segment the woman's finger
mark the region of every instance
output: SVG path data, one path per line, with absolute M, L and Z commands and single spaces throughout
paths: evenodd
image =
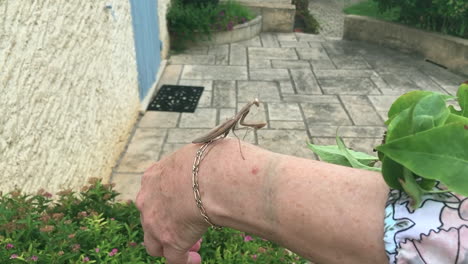
M 167 264 L 200 264 L 201 262 L 201 256 L 196 252 L 189 251 L 185 252 L 182 252 L 171 247 L 169 248 L 165 248 L 164 251 L 164 256 L 167 260 Z
M 151 237 L 148 233 L 149 232 L 145 232 L 144 235 L 144 243 L 146 250 L 150 256 L 159 257 L 163 256 L 163 249 L 160 243 L 156 240 Z
M 201 245 L 202 239 L 198 240 L 192 247 L 189 251 L 198 252 L 201 247 Z

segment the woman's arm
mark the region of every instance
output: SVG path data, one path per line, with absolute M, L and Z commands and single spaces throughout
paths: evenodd
M 226 139 L 213 143 L 199 167 L 199 181 L 202 200 L 208 215 L 215 224 L 230 227 L 255 234 L 275 242 L 313 261 L 320 263 L 383 263 L 387 262 L 383 242 L 383 230 L 384 208 L 387 197 L 388 190 L 381 176 L 377 173 L 338 166 L 320 162 L 273 153 L 243 142 L 242 149 L 245 161 L 241 157 L 237 140 Z M 207 228 L 195 204 L 191 187 L 191 167 L 198 145 L 188 145 L 158 164 L 145 174 L 137 203 L 142 213 L 145 231 L 145 243 L 152 255 L 165 255 L 171 264 L 197 262 L 184 262 L 184 257 L 173 257 L 173 255 L 183 256 Z M 159 251 L 151 251 L 153 242 L 158 245 Z M 149 198 L 151 191 L 160 193 Z

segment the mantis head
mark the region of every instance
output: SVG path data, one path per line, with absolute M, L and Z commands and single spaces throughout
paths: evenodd
M 260 102 L 258 98 L 255 98 L 253 102 L 253 104 L 254 104 L 258 107 Z

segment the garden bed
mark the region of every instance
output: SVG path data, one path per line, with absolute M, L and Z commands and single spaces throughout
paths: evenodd
M 250 39 L 256 36 L 261 32 L 262 28 L 262 16 L 258 16 L 252 20 L 245 23 L 234 26 L 232 30 L 226 31 L 218 31 L 212 32 L 210 37 L 208 39 L 204 36 L 195 37 L 199 40 L 193 43 L 199 45 L 217 45 L 231 43 Z
M 296 10 L 295 6 L 291 4 L 291 1 L 285 0 L 268 1 L 262 0 L 238 0 L 238 2 L 244 6 L 248 7 L 256 13 L 261 15 L 263 19 L 262 24 L 263 22 L 262 31 L 265 32 L 292 32 L 294 24 L 294 18 Z

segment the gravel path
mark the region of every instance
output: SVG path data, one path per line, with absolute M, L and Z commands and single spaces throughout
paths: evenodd
M 364 0 L 311 0 L 309 6 L 310 11 L 319 22 L 322 28 L 320 34 L 326 37 L 338 38 L 342 38 L 343 32 L 344 14 L 342 10 L 346 7 L 362 1 Z

